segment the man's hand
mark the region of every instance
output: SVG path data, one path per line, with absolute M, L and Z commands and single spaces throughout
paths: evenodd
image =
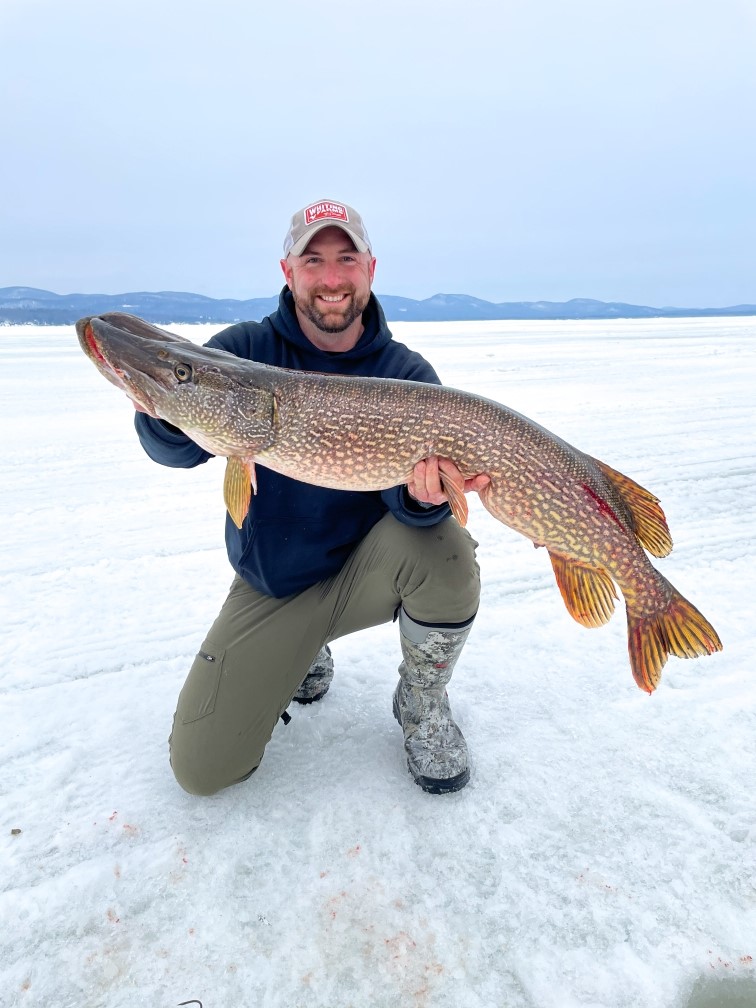
M 437 456 L 432 456 L 417 463 L 407 484 L 407 488 L 411 496 L 419 502 L 436 505 L 444 503 L 449 499 L 442 486 L 441 479 L 442 473 L 459 486 L 464 485 L 464 492 L 479 492 L 491 481 L 487 474 L 479 474 L 469 479 L 464 480 L 459 469 L 450 459 Z

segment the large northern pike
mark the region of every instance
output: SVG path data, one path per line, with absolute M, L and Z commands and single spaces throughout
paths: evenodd
M 287 370 L 245 360 L 222 351 L 199 346 L 127 314 L 110 313 L 81 320 L 75 324 L 82 348 L 103 375 L 151 414 L 177 426 L 209 453 L 228 457 L 224 494 L 229 513 L 240 528 L 255 488 L 255 462 L 307 483 L 343 490 L 380 490 L 407 482 L 417 461 L 436 454 L 453 460 L 466 478 L 485 472 L 491 480 L 479 493 L 484 505 L 495 518 L 547 549 L 564 602 L 572 617 L 587 628 L 605 624 L 613 613 L 616 582 L 626 601 L 630 663 L 636 683 L 650 694 L 656 687 L 669 654 L 687 658 L 713 653 L 723 647 L 714 628 L 651 564 L 643 548 L 658 558 L 669 554 L 673 543 L 658 499 L 631 479 L 572 446 L 528 418 L 492 400 L 444 386 L 393 379 L 339 376 Z M 444 487 L 456 518 L 465 525 L 468 511 L 463 488 L 445 480 Z

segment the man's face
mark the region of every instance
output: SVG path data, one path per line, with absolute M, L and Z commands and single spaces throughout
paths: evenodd
M 289 256 L 281 263 L 287 283 L 292 292 L 296 307 L 319 331 L 326 333 L 342 333 L 360 318 L 368 303 L 375 267 L 375 259 L 368 253 L 357 252 L 349 236 L 338 227 L 328 227 L 317 233 L 301 256 Z

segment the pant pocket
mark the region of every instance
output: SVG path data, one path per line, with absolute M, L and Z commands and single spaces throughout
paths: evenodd
M 183 724 L 189 724 L 214 713 L 223 666 L 224 650 L 215 648 L 210 641 L 205 642 L 195 658 L 186 681 L 179 697 L 177 715 Z

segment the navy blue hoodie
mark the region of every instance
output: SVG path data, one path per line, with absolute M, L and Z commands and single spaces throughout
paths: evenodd
M 403 523 L 411 525 L 435 525 L 450 514 L 448 504 L 428 508 L 413 501 L 402 486 L 379 492 L 343 491 L 314 486 L 280 475 L 260 465 L 257 469 L 257 493 L 240 530 L 227 514 L 225 536 L 229 559 L 235 571 L 259 592 L 280 598 L 298 592 L 336 573 L 362 538 L 389 509 Z M 341 353 L 319 350 L 303 335 L 297 320 L 291 291 L 285 287 L 280 296 L 278 310 L 262 321 L 237 323 L 212 337 L 206 345 L 232 353 L 241 358 L 293 369 L 362 376 L 389 377 L 440 384 L 435 371 L 421 355 L 393 340 L 380 305 L 373 294 L 363 315 L 364 332 L 354 348 Z M 166 466 L 190 468 L 213 457 L 176 428 L 137 411 L 134 423 L 142 445 L 151 459 Z

